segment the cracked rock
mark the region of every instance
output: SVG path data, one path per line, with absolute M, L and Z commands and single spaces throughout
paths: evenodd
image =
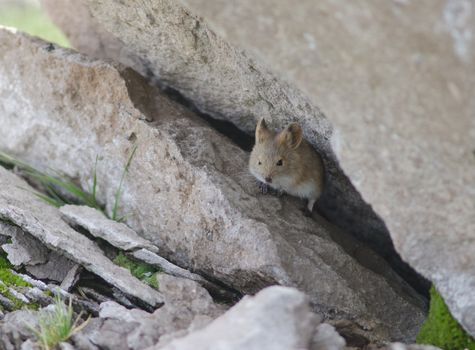
M 124 186 L 120 209 L 121 213 L 132 213 L 126 223 L 138 234 L 160 248 L 160 255 L 176 264 L 217 280 L 242 293 L 254 293 L 271 284 L 294 286 L 309 294 L 315 311 L 330 319 L 351 318 L 374 340 L 412 340 L 424 317 L 420 300 L 386 263 L 342 232 L 318 217 L 313 220 L 302 215 L 299 200 L 287 197 L 280 198 L 258 195 L 254 180 L 247 173 L 248 154 L 234 145 L 194 114 L 146 83 L 140 76 L 129 69 L 90 59 L 71 51 L 59 48 L 49 52 L 46 42 L 0 29 L 0 51 L 5 53 L 0 59 L 0 94 L 7 94 L 13 87 L 17 93 L 8 97 L 0 107 L 0 147 L 42 168 L 61 169 L 62 173 L 77 180 L 83 188 L 89 188 L 97 154 L 104 159 L 97 164 L 98 198 L 110 213 L 125 164 L 135 144 L 137 149 Z M 143 291 L 136 281 L 120 282 L 125 274 L 102 255 L 93 265 L 89 261 L 99 252 L 86 237 L 79 235 L 61 220 L 57 222 L 58 210 L 36 203 L 29 205 L 30 197 L 11 186 L 9 191 L 0 192 L 0 213 L 12 219 L 26 231 L 31 231 L 51 248 L 56 250 L 129 293 Z M 334 241 L 347 241 L 346 249 Z M 360 262 L 347 253 L 365 258 Z M 149 302 L 158 300 L 147 292 Z

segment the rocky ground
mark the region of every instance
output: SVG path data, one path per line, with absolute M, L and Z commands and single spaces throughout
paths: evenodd
M 79 316 L 84 326 L 57 346 L 62 349 L 384 349 L 436 349 L 429 346 L 412 345 L 428 311 L 428 286 L 434 284 L 454 317 L 469 334 L 475 335 L 472 234 L 475 230 L 475 165 L 472 141 L 475 137 L 473 60 L 474 50 L 464 34 L 475 29 L 464 1 L 431 2 L 431 7 L 406 1 L 367 2 L 361 9 L 349 3 L 301 1 L 290 8 L 288 2 L 228 2 L 191 0 L 132 1 L 42 0 L 43 7 L 68 37 L 75 51 L 0 27 L 0 243 L 3 254 L 0 263 L 0 349 L 40 349 L 37 330 L 58 299 L 70 300 L 75 318 Z M 261 194 L 247 167 L 255 122 L 263 116 L 278 130 L 291 121 L 300 122 L 307 137 L 324 158 L 326 173 L 325 191 L 311 217 L 304 216 L 300 199 Z

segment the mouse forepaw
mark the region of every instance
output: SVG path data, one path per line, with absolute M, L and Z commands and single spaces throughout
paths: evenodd
M 259 182 L 259 189 L 260 193 L 265 194 L 267 194 L 269 190 L 269 186 L 265 183 L 261 182 Z

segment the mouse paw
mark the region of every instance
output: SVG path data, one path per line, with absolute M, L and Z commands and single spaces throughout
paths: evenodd
M 261 194 L 267 194 L 269 191 L 269 187 L 266 183 L 260 182 L 259 183 L 259 190 Z

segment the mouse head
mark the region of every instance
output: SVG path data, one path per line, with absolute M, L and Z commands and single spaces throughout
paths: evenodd
M 273 132 L 268 128 L 264 119 L 261 119 L 258 123 L 256 128 L 255 137 L 256 141 L 250 157 L 249 165 L 250 171 L 257 179 L 271 185 L 275 184 L 278 188 L 280 182 L 285 181 L 285 178 L 291 177 L 294 169 L 299 165 L 299 158 L 296 151 L 299 147 L 303 139 L 302 129 L 298 123 L 291 123 L 285 129 L 278 133 Z

